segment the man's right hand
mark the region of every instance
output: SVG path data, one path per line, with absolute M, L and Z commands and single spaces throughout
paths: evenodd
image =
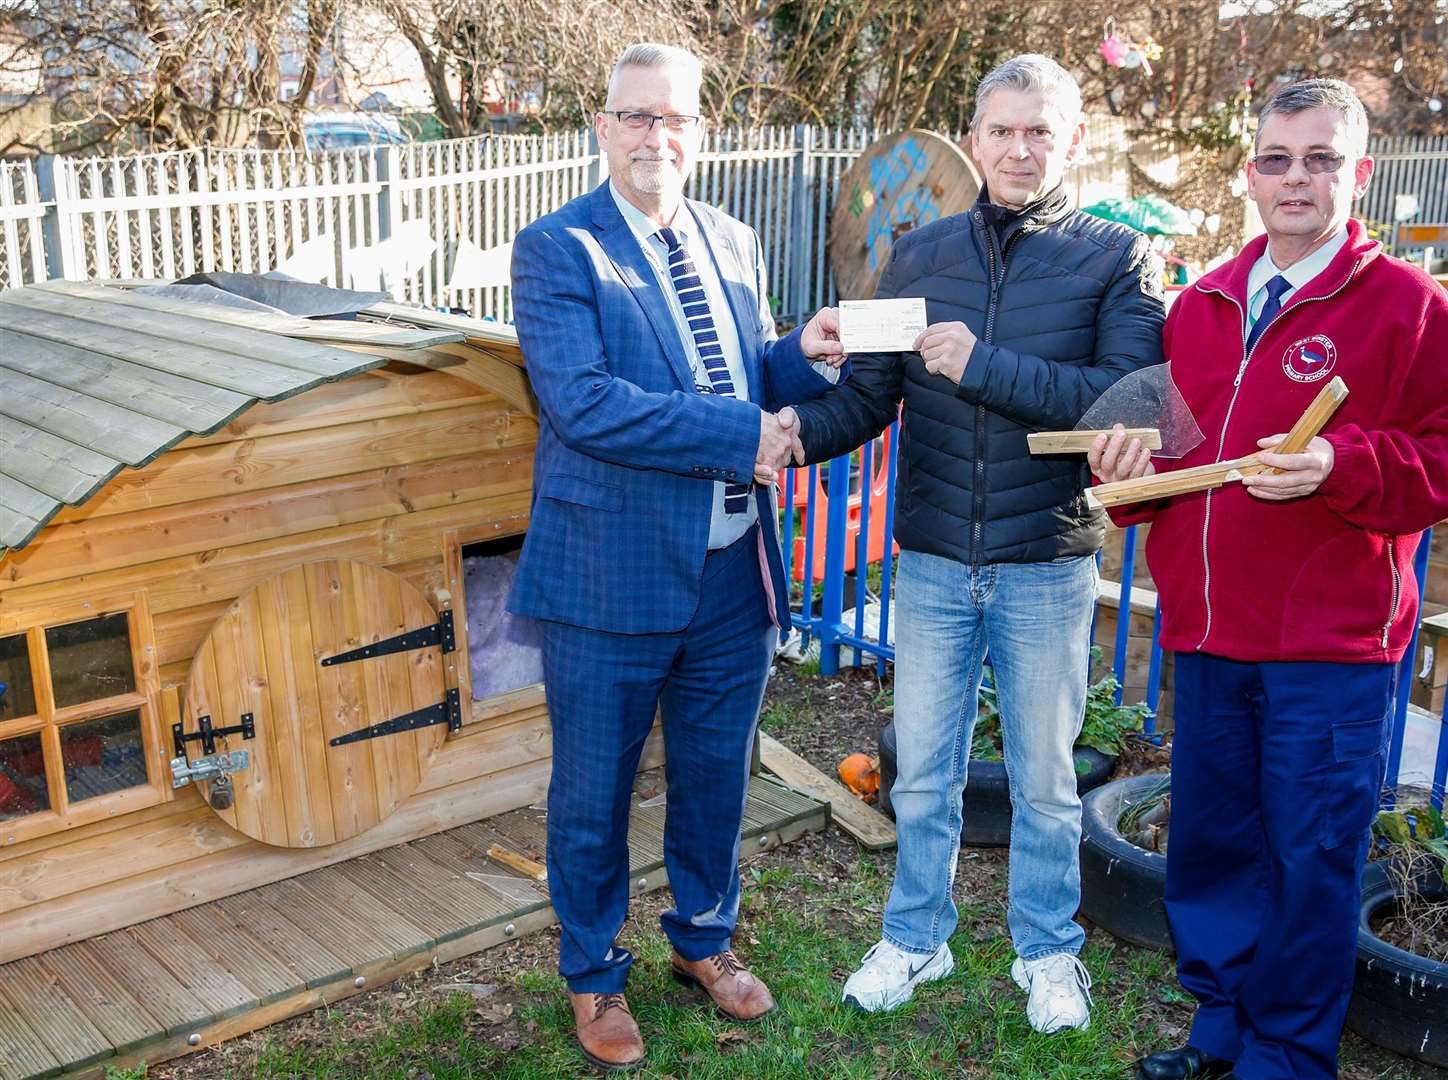
M 777 413 L 762 412 L 759 445 L 754 471 L 754 480 L 765 487 L 773 482 L 778 471 L 793 461 L 797 464 L 804 464 L 804 450 L 799 437 L 799 417 L 792 408 L 786 406 Z
M 1088 463 L 1092 472 L 1101 482 L 1105 483 L 1151 475 L 1155 472 L 1150 453 L 1136 436 L 1128 439 L 1123 425 L 1117 424 L 1109 435 L 1103 433 L 1097 437 L 1087 455 Z

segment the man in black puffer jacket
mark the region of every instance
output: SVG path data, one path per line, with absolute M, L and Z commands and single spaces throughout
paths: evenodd
M 1164 313 L 1159 271 L 1144 236 L 1073 210 L 1060 182 L 1084 135 L 1079 90 L 1066 72 L 1046 57 L 1028 54 L 1008 61 L 981 80 L 971 142 L 986 183 L 973 209 L 910 232 L 897 240 L 876 296 L 925 298 L 929 324 L 911 352 L 855 355 L 850 380 L 813 402 L 797 406 L 805 452 L 812 463 L 849 451 L 890 425 L 904 399 L 895 525 L 899 545 L 894 708 L 898 776 L 891 793 L 899 838 L 896 877 L 884 918 L 883 935 L 845 985 L 844 1000 L 868 1011 L 891 1009 L 909 999 L 918 984 L 947 976 L 954 967 L 948 942 L 958 917 L 951 897 L 961 829 L 962 798 L 984 655 L 989 650 L 998 696 L 1013 809 L 1008 920 L 1016 953 L 1011 975 L 1028 995 L 1027 1018 L 1039 1032 L 1088 1026 L 1090 977 L 1077 957 L 1085 934 L 1071 919 L 1079 903 L 1080 810 L 1071 750 L 1083 718 L 1097 577 L 1093 557 L 1104 537 L 1104 515 L 1086 505 L 1087 467 L 1081 457 L 1030 457 L 1027 432 L 1073 428 L 1101 393 L 1127 373 L 1160 362 Z

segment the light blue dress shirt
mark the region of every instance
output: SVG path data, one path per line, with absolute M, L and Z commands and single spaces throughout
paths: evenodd
M 1253 265 L 1247 282 L 1248 308 L 1248 323 L 1244 331 L 1244 342 L 1260 316 L 1267 299 L 1267 282 L 1280 273 L 1292 286 L 1281 295 L 1280 304 L 1284 307 L 1298 291 L 1325 269 L 1347 241 L 1349 232 L 1345 226 L 1315 251 L 1284 270 L 1279 269 L 1270 257 L 1270 245 Z
M 685 248 L 703 284 L 736 397 L 749 401 L 749 385 L 743 362 L 737 327 L 702 230 L 687 205 L 682 202 L 670 226 Z M 662 227 L 627 200 L 610 184 L 610 193 L 654 270 L 659 287 L 668 303 L 697 386 L 709 387 L 711 383 L 701 359 L 668 270 L 666 244 L 657 234 Z M 726 514 L 724 510 L 724 482 L 715 482 L 708 546 L 711 550 L 724 547 L 743 536 L 756 521 L 758 514 L 756 500 L 751 496 L 745 513 Z

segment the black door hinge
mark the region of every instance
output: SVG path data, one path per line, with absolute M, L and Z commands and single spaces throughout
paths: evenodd
M 436 624 L 410 631 L 322 659 L 321 666 L 330 666 L 439 645 L 445 655 L 456 650 L 453 614 L 451 608 L 442 611 Z
M 446 722 L 449 732 L 459 731 L 462 725 L 460 692 L 456 687 L 447 690 L 444 701 L 329 740 L 329 746 L 337 746 L 404 732 Z

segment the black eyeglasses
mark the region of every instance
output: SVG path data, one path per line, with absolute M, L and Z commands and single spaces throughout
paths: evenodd
M 651 130 L 655 122 L 661 122 L 668 131 L 678 132 L 690 130 L 700 122 L 700 116 L 674 114 L 662 115 L 639 111 L 629 111 L 607 110 L 604 114 L 616 118 L 624 128 L 631 131 L 644 132 Z
M 1345 160 L 1343 155 L 1330 152 L 1313 152 L 1302 156 L 1296 156 L 1279 153 L 1260 154 L 1251 158 L 1258 172 L 1265 175 L 1285 175 L 1290 169 L 1294 161 L 1301 160 L 1309 173 L 1320 174 L 1338 172 Z

